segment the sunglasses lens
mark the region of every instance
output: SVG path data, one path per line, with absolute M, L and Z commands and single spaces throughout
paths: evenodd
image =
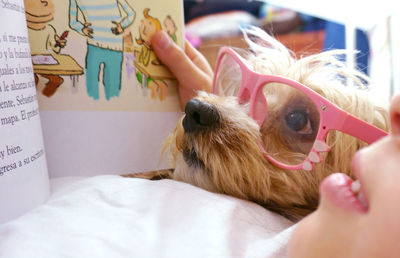
M 237 96 L 240 86 L 242 80 L 242 76 L 240 66 L 232 56 L 228 54 L 224 54 L 221 59 L 215 75 L 215 80 L 213 89 L 213 93 L 220 96 Z
M 263 123 L 261 127 L 261 131 L 263 138 L 263 147 L 270 157 L 281 163 L 289 165 L 297 165 L 303 162 L 311 150 L 317 135 L 320 123 L 320 116 L 317 108 L 313 101 L 304 93 L 289 85 L 278 83 L 269 83 L 263 86 L 263 91 L 259 94 L 263 94 L 267 103 L 267 112 Z

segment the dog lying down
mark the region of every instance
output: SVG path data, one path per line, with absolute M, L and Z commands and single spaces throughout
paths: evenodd
M 298 59 L 280 43 L 259 29 L 253 28 L 244 33 L 250 49 L 239 53 L 227 48 L 221 48 L 214 79 L 213 94 L 201 92 L 186 104 L 184 117 L 178 122 L 175 131 L 167 138 L 165 151 L 172 154 L 174 170 L 140 174 L 134 174 L 135 177 L 160 178 L 169 178 L 189 183 L 213 192 L 221 193 L 252 201 L 293 220 L 298 220 L 317 208 L 319 197 L 319 183 L 328 175 L 334 172 L 343 172 L 354 178 L 351 168 L 351 162 L 354 152 L 385 135 L 388 130 L 388 117 L 386 104 L 379 103 L 364 91 L 368 79 L 355 70 L 346 68 L 336 57 L 345 52 L 334 50 Z M 350 80 L 356 87 L 345 87 Z

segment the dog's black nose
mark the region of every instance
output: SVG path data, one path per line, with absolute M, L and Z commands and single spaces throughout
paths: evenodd
M 214 125 L 219 122 L 220 117 L 214 106 L 206 102 L 197 99 L 193 99 L 188 101 L 185 107 L 185 116 L 183 120 L 183 126 L 186 133 L 196 132 L 197 131 L 208 128 Z

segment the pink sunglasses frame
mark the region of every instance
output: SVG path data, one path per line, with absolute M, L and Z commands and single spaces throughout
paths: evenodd
M 280 76 L 260 74 L 251 70 L 246 64 L 243 58 L 237 54 L 234 50 L 228 47 L 222 47 L 219 52 L 213 80 L 213 93 L 216 94 L 216 81 L 218 72 L 223 56 L 227 54 L 234 59 L 241 69 L 242 77 L 240 88 L 237 96 L 240 103 L 250 101 L 250 115 L 258 124 L 261 127 L 267 113 L 267 103 L 261 89 L 268 83 L 282 83 L 301 91 L 309 97 L 315 104 L 318 109 L 320 120 L 319 130 L 316 137 L 315 142 L 309 154 L 303 162 L 297 165 L 287 165 L 276 160 L 268 154 L 260 143 L 258 143 L 260 149 L 268 160 L 275 165 L 284 169 L 291 170 L 297 170 L 301 169 L 309 171 L 314 169 L 314 164 L 322 161 L 321 152 L 327 152 L 331 149 L 326 143 L 326 137 L 329 131 L 333 130 L 337 130 L 350 135 L 370 144 L 389 134 L 388 133 L 368 123 L 363 121 L 347 112 L 306 86 L 296 81 Z

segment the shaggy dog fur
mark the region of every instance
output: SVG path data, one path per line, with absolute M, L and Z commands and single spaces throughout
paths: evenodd
M 271 131 L 267 125 L 271 118 L 266 118 L 261 128 L 257 124 L 248 114 L 247 104 L 239 104 L 235 97 L 222 97 L 200 91 L 195 98 L 199 102 L 204 103 L 216 113 L 218 120 L 213 125 L 194 132 L 186 132 L 181 120 L 167 140 L 166 151 L 172 153 L 175 170 L 170 175 L 173 179 L 189 183 L 213 192 L 221 193 L 252 201 L 293 220 L 299 219 L 316 209 L 319 201 L 319 184 L 329 174 L 340 171 L 354 177 L 351 170 L 351 160 L 355 152 L 367 144 L 353 137 L 337 131 L 330 131 L 325 142 L 332 148 L 329 152 L 322 154 L 323 162 L 316 164 L 314 171 L 292 170 L 285 170 L 271 164 L 264 156 L 256 143 L 261 142 L 268 144 L 278 137 L 287 137 L 279 130 Z M 355 70 L 349 69 L 336 58 L 343 51 L 329 51 L 298 59 L 285 47 L 263 31 L 254 28 L 244 32 L 250 50 L 240 52 L 254 71 L 265 74 L 278 75 L 293 79 L 309 87 L 353 115 L 388 132 L 387 106 L 377 102 L 364 91 L 356 88 L 365 88 L 366 78 Z M 288 158 L 300 154 L 284 145 L 277 145 L 276 149 L 285 153 Z M 268 95 L 268 110 L 279 104 L 279 109 L 286 105 L 285 99 L 273 102 Z M 231 82 L 232 87 L 239 88 L 239 83 L 232 75 Z M 346 87 L 346 81 L 350 80 L 358 87 Z M 279 90 L 265 94 L 279 94 Z M 284 119 L 274 118 L 279 123 Z M 290 141 L 296 140 L 292 134 Z

